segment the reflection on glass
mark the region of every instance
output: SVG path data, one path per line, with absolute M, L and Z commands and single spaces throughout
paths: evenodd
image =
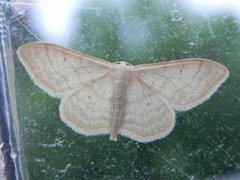
M 36 22 L 38 23 L 40 19 L 40 21 L 43 26 L 44 30 L 42 35 L 44 39 L 48 39 L 49 41 L 49 35 L 53 42 L 54 41 L 60 43 L 58 39 L 59 35 L 66 43 L 66 41 L 71 34 L 72 30 L 71 26 L 72 18 L 74 17 L 74 13 L 77 8 L 74 8 L 80 5 L 81 1 L 79 0 L 62 1 L 56 0 L 38 0 L 39 4 L 38 11 L 35 21 Z
M 186 0 L 186 5 L 188 8 L 194 12 L 198 11 L 196 12 L 204 13 L 204 15 L 213 13 L 217 13 L 222 11 L 226 11 L 231 13 L 239 18 L 240 18 L 240 1 L 238 0 L 232 0 L 228 1 L 224 0 Z

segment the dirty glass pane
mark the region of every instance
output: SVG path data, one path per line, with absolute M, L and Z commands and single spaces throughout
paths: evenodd
M 239 74 L 240 70 L 240 6 L 233 1 L 229 2 L 201 1 L 176 0 L 166 1 L 162 0 L 156 1 L 112 1 L 108 0 L 100 1 L 95 0 L 87 1 L 28 1 L 24 2 L 15 0 L 12 4 L 11 34 L 15 66 L 17 105 L 21 135 L 30 179 L 172 179 L 205 178 L 233 175 L 239 173 L 240 153 L 240 120 L 240 98 L 239 94 L 240 82 Z M 230 70 L 230 77 L 208 101 L 189 111 L 177 113 L 175 128 L 166 138 L 145 144 L 123 137 L 119 137 L 117 142 L 109 141 L 109 136 L 104 135 L 87 137 L 74 132 L 62 122 L 59 116 L 59 99 L 51 97 L 33 83 L 16 56 L 16 51 L 19 46 L 32 41 L 41 41 L 55 43 L 113 62 L 118 61 L 127 61 L 133 65 L 194 57 L 200 57 L 210 59 L 225 65 Z

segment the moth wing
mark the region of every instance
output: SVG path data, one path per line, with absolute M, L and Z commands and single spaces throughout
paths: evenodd
M 103 76 L 110 72 L 112 64 L 104 60 L 89 56 L 85 54 L 68 49 L 54 44 L 36 42 L 24 45 L 19 48 L 17 52 L 20 60 L 35 83 L 49 94 L 56 97 L 62 97 L 71 91 L 88 85 L 96 81 Z
M 113 90 L 112 86 L 111 75 L 107 75 L 95 83 L 85 87 L 81 88 L 75 92 L 65 97 L 61 100 L 60 109 L 60 116 L 63 121 L 70 127 L 77 132 L 86 135 L 109 134 L 110 130 L 110 122 L 112 119 L 112 96 Z
M 148 86 L 146 86 L 142 82 L 135 78 L 129 86 L 127 99 L 126 112 L 124 123 L 121 130 L 121 134 L 125 136 L 129 137 L 137 141 L 143 142 L 147 142 L 162 138 L 168 135 L 172 130 L 174 126 L 175 122 L 175 114 L 173 110 L 159 95 L 155 93 L 155 90 Z
M 158 63 L 146 65 L 140 65 L 136 66 L 135 71 L 136 76 L 140 82 L 146 86 L 154 89 L 154 92 L 163 98 L 176 110 L 183 111 L 188 110 L 196 106 L 209 98 L 219 87 L 228 77 L 228 70 L 222 65 L 216 62 L 205 59 L 192 58 L 190 59 L 185 59 L 176 61 L 172 61 L 164 63 Z

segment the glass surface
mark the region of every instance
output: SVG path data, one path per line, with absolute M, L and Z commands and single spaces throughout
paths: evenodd
M 240 166 L 240 120 L 240 98 L 239 94 L 240 82 L 240 6 L 233 1 L 229 2 L 201 1 L 179 1 L 175 0 L 167 1 L 109 1 L 40 1 L 16 1 L 11 4 L 12 12 L 10 28 L 16 75 L 15 79 L 18 115 L 19 115 L 20 132 L 23 143 L 28 170 L 30 179 L 160 179 L 170 179 L 207 178 L 237 174 Z M 59 113 L 59 106 L 60 100 L 50 96 L 35 85 L 16 56 L 16 51 L 19 46 L 32 41 L 41 41 L 55 43 L 113 62 L 125 60 L 133 65 L 194 57 L 200 57 L 210 59 L 225 65 L 230 71 L 230 77 L 209 100 L 189 111 L 177 113 L 175 129 L 165 138 L 145 144 L 120 136 L 117 142 L 109 141 L 109 136 L 103 135 L 86 137 L 73 131 L 60 120 Z

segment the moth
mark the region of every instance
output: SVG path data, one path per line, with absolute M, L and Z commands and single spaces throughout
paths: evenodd
M 165 137 L 173 130 L 175 123 L 175 111 L 186 111 L 195 107 L 209 98 L 220 86 L 227 78 L 229 73 L 226 67 L 216 62 L 210 60 L 198 58 L 191 58 L 166 62 L 138 65 L 134 66 L 126 62 L 119 62 L 113 63 L 72 50 L 58 45 L 48 43 L 36 42 L 21 46 L 17 51 L 18 57 L 35 84 L 50 95 L 61 99 L 60 108 L 60 116 L 64 123 L 77 132 L 84 135 L 89 135 L 110 134 L 110 139 L 116 141 L 119 134 L 140 142 L 147 142 L 159 139 Z

